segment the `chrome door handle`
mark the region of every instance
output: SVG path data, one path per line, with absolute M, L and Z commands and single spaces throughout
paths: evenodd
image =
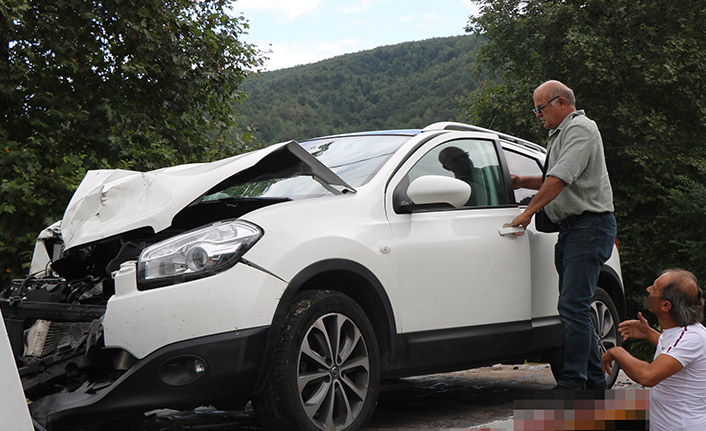
M 499 235 L 502 236 L 509 236 L 507 235 L 519 236 L 524 235 L 525 231 L 525 229 L 521 226 L 508 227 L 507 225 L 503 225 L 503 227 L 499 229 L 498 230 Z

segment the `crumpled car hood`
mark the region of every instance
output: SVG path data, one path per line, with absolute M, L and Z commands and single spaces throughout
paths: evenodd
M 169 227 L 176 214 L 225 179 L 255 165 L 271 154 L 284 151 L 291 153 L 292 166 L 303 163 L 306 171 L 320 181 L 355 191 L 294 141 L 275 145 L 256 151 L 209 163 L 181 165 L 147 172 L 140 172 L 125 170 L 89 170 L 68 204 L 61 223 L 61 231 L 65 251 L 73 247 L 141 228 L 150 227 L 157 233 Z

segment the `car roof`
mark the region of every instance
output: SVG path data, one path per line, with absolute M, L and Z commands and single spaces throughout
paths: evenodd
M 356 132 L 309 138 L 300 142 L 316 141 L 315 140 L 344 137 L 363 136 L 386 135 L 407 136 L 412 137 L 424 132 L 439 131 L 470 131 L 493 134 L 498 136 L 502 140 L 537 151 L 544 153 L 545 148 L 530 141 L 497 131 L 463 123 L 451 122 L 437 122 L 429 125 L 422 129 L 408 129 L 386 130 Z
M 384 135 L 403 136 L 407 136 L 412 137 L 417 135 L 423 131 L 420 129 L 402 129 L 398 130 L 386 130 L 370 131 L 354 132 L 316 137 L 308 138 L 299 142 L 306 142 L 324 139 L 337 138 L 343 137 L 366 136 Z

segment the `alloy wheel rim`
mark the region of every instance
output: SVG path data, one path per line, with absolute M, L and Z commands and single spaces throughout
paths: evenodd
M 297 382 L 300 401 L 305 412 L 314 425 L 323 430 L 339 430 L 344 429 L 353 423 L 360 414 L 368 392 L 370 376 L 370 362 L 368 350 L 361 332 L 352 320 L 340 313 L 331 313 L 322 316 L 313 323 L 302 341 L 299 351 L 297 371 Z
M 599 352 L 601 356 L 610 348 L 617 346 L 617 325 L 607 305 L 601 301 L 593 301 L 591 309 L 591 315 L 596 333 L 598 344 Z M 617 364 L 614 364 L 614 369 L 617 368 Z

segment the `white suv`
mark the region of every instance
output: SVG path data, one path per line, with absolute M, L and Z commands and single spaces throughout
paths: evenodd
M 521 211 L 532 191 L 512 188 L 509 174 L 540 175 L 545 153 L 542 147 L 512 136 L 464 124 L 436 122 L 425 129 L 358 133 L 287 142 L 211 163 L 179 166 L 145 173 L 115 170 L 90 171 L 72 198 L 62 221 L 41 232 L 28 278 L 6 289 L 0 302 L 25 386 L 35 421 L 57 427 L 125 417 L 160 407 L 185 408 L 211 404 L 236 409 L 251 400 L 265 428 L 288 430 L 356 430 L 372 415 L 382 378 L 458 370 L 502 362 L 542 361 L 560 365 L 564 331 L 557 312 L 558 278 L 552 262 L 556 235 L 506 227 Z M 619 344 L 616 328 L 625 306 L 617 247 L 602 271 L 593 304 L 594 322 L 602 349 Z

